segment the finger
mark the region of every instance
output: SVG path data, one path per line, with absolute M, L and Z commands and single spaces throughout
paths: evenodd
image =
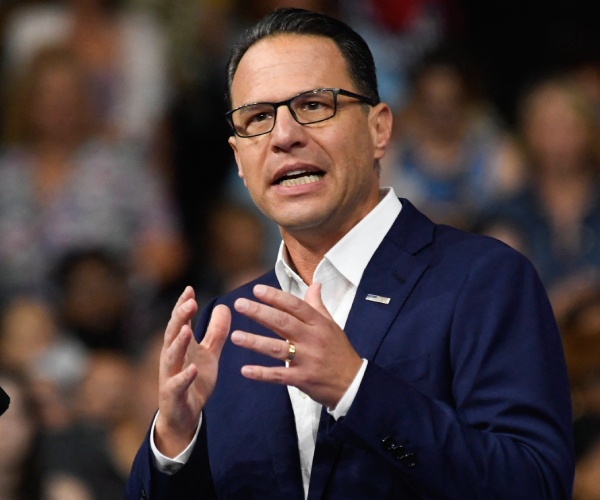
M 287 360 L 289 356 L 289 350 L 290 344 L 282 340 L 275 339 L 240 331 L 236 331 L 231 334 L 231 339 L 234 344 L 271 357 L 283 361 Z
M 228 334 L 231 323 L 231 312 L 227 306 L 220 304 L 213 309 L 210 321 L 205 335 L 201 343 L 201 345 L 205 347 L 219 357 Z
M 308 304 L 324 316 L 330 319 L 333 319 L 328 311 L 324 305 L 322 301 L 321 293 L 322 287 L 321 283 L 313 282 L 309 287 L 305 295 L 305 302 Z
M 187 286 L 182 293 L 178 299 L 178 300 L 175 306 L 174 305 L 174 310 L 184 302 L 191 298 L 195 298 L 195 292 L 192 286 Z
M 164 346 L 167 347 L 171 345 L 175 338 L 179 333 L 184 325 L 186 325 L 191 328 L 190 321 L 193 316 L 197 311 L 198 307 L 196 301 L 189 293 L 184 292 L 185 296 L 181 303 L 174 308 L 165 332 L 164 342 Z
M 306 325 L 290 314 L 273 307 L 243 298 L 239 298 L 234 304 L 235 309 L 242 314 L 270 329 L 286 340 L 290 340 L 297 341 L 297 338 L 302 336 L 303 329 Z
M 294 385 L 295 368 L 277 367 L 265 367 L 249 365 L 242 367 L 241 372 L 243 376 L 249 379 L 264 382 L 283 385 Z
M 313 308 L 308 305 L 305 301 L 289 293 L 282 290 L 264 285 L 256 285 L 253 290 L 254 295 L 263 302 L 272 306 L 277 309 L 292 315 L 299 320 L 305 323 L 309 323 L 315 316 Z
M 191 364 L 184 370 L 169 379 L 167 395 L 168 394 L 175 399 L 179 399 L 185 396 L 186 392 L 198 374 L 198 370 L 195 364 Z
M 188 325 L 184 325 L 169 347 L 164 351 L 164 355 L 162 357 L 162 362 L 165 376 L 170 377 L 181 371 L 184 364 L 187 349 L 194 335 Z

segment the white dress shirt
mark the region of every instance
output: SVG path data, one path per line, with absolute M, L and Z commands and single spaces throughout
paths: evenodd
M 380 193 L 380 203 L 333 247 L 326 254 L 315 270 L 313 281 L 322 283 L 321 296 L 324 305 L 340 328 L 344 329 L 356 292 L 364 271 L 376 250 L 388 232 L 401 210 L 401 205 L 392 188 L 381 188 Z M 310 477 L 321 411 L 321 405 L 294 387 L 288 385 L 288 390 L 295 417 L 305 499 L 308 495 Z M 282 290 L 303 299 L 308 287 L 286 262 L 287 257 L 284 243 L 282 242 L 275 267 L 275 272 Z M 169 473 L 173 473 L 186 463 L 193 448 L 201 423 L 201 418 L 194 438 L 186 450 L 172 460 L 158 452 L 154 442 L 154 423 L 152 427 L 150 442 L 159 470 Z M 338 404 L 336 408 L 327 410 L 336 420 L 346 415 L 358 390 L 368 361 L 364 360 L 362 366 L 351 385 Z

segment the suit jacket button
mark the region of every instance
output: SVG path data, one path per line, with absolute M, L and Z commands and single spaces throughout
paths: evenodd
M 405 464 L 407 468 L 411 469 L 415 468 L 417 464 L 416 455 L 413 453 L 407 453 L 403 458 L 403 463 Z
M 387 436 L 381 441 L 384 449 L 391 452 L 397 448 L 397 446 L 394 440 L 391 436 Z
M 392 454 L 395 459 L 401 461 L 405 459 L 407 455 L 407 454 L 403 446 L 399 444 L 393 451 L 392 449 Z

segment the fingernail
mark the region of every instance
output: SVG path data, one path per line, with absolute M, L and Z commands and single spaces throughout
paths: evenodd
M 266 294 L 267 288 L 265 285 L 256 285 L 254 288 L 254 294 L 257 296 L 261 296 Z
M 231 338 L 232 341 L 237 344 L 240 344 L 244 342 L 246 338 L 246 336 L 243 332 L 237 331 L 236 331 L 232 333 Z
M 184 303 L 182 307 L 185 312 L 190 312 L 191 310 L 191 303 L 188 301 Z
M 243 366 L 241 371 L 242 375 L 247 376 L 251 376 L 253 372 L 252 368 L 245 366 Z
M 248 309 L 249 307 L 249 302 L 247 299 L 241 298 L 235 302 L 235 306 L 238 311 L 244 311 Z

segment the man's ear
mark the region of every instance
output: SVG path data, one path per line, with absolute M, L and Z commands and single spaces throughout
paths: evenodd
M 236 163 L 238 167 L 238 176 L 244 181 L 244 185 L 247 186 L 246 182 L 244 177 L 238 150 L 237 147 L 237 138 L 234 136 L 230 136 L 228 140 L 229 143 L 233 150 L 235 158 Z
M 379 160 L 384 156 L 386 148 L 390 141 L 392 130 L 392 126 L 393 118 L 391 110 L 387 104 L 383 103 L 380 103 L 371 109 L 369 122 L 372 138 L 374 150 L 374 159 Z

